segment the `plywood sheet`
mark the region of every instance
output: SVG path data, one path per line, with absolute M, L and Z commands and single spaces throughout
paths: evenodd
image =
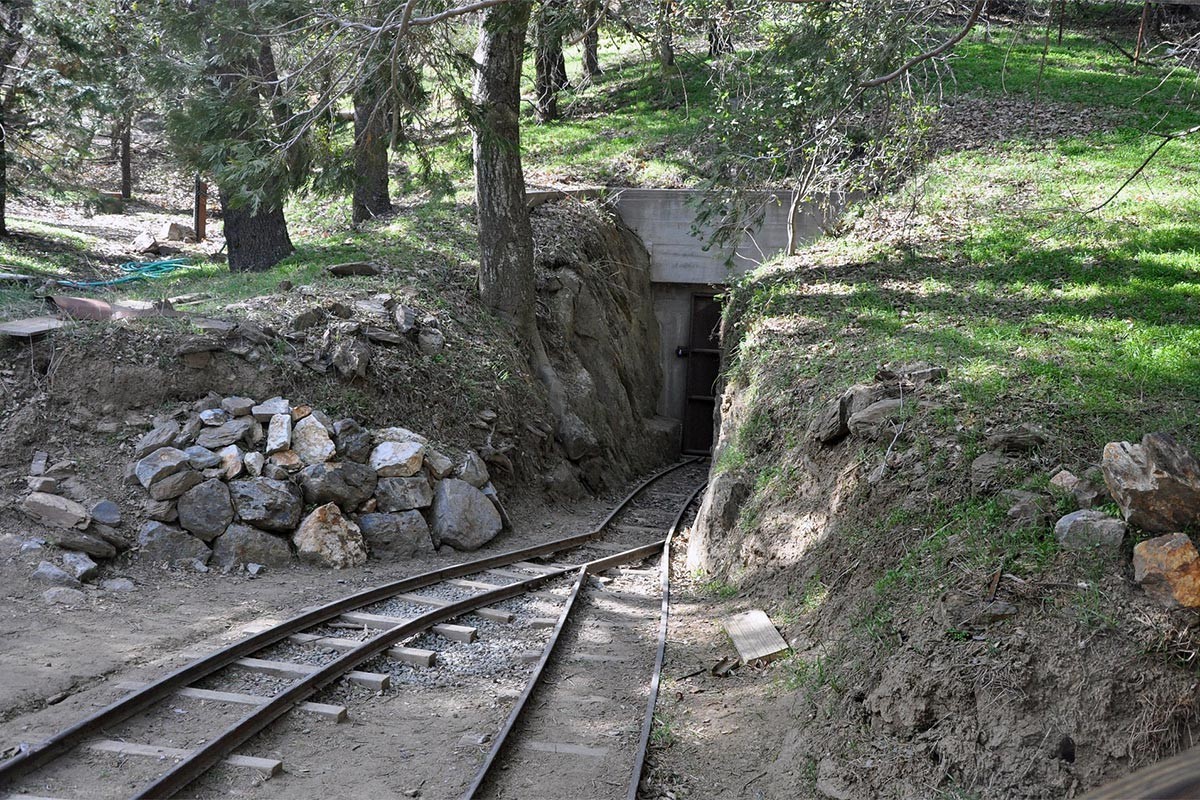
M 69 322 L 50 316 L 41 316 L 32 318 L 13 320 L 0 323 L 0 334 L 5 334 L 13 337 L 32 338 L 63 327 L 68 326 Z
M 770 661 L 786 652 L 788 647 L 764 611 L 755 609 L 731 616 L 724 621 L 724 627 L 731 638 L 743 663 L 748 664 L 761 660 Z

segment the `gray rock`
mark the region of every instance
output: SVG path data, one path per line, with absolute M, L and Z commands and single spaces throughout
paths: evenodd
M 466 453 L 456 470 L 456 477 L 476 488 L 480 488 L 487 484 L 490 480 L 489 472 L 484 461 L 475 451 L 471 450 Z
M 336 448 L 327 429 L 316 412 L 296 423 L 292 438 L 292 448 L 304 463 L 309 465 L 322 464 L 334 456 Z
M 47 561 L 41 561 L 38 566 L 30 576 L 32 580 L 53 585 L 62 586 L 78 587 L 80 584 L 79 580 L 57 566 Z
M 386 442 L 414 442 L 424 445 L 428 445 L 428 439 L 420 434 L 403 427 L 397 426 L 393 426 L 376 430 L 373 435 L 373 443 L 378 444 Z
M 265 465 L 266 460 L 263 454 L 255 451 L 245 453 L 244 460 L 245 472 L 252 477 L 258 477 L 262 475 Z
M 98 538 L 111 545 L 118 551 L 129 549 L 132 545 L 132 541 L 123 534 L 111 527 L 95 520 L 94 519 L 85 532 L 89 536 Z
M 1043 495 L 1021 490 L 1007 490 L 1000 493 L 1000 499 L 1008 504 L 1007 518 L 1016 525 L 1041 527 L 1047 524 L 1049 520 L 1049 498 Z
M 46 476 L 29 476 L 26 481 L 28 489 L 32 492 L 38 492 L 52 494 L 58 492 L 58 483 L 57 479 Z
M 1104 449 L 1101 466 L 1108 489 L 1128 522 L 1146 531 L 1165 533 L 1181 531 L 1200 524 L 1200 463 L 1175 439 L 1163 432 L 1144 435 L 1140 445 L 1123 442 L 1108 443 Z
M 268 462 L 263 465 L 261 471 L 261 476 L 275 480 L 286 482 L 290 480 L 290 474 L 287 469 L 273 462 Z
M 384 512 L 395 512 L 429 507 L 433 499 L 433 489 L 424 475 L 405 478 L 384 478 L 379 480 L 375 492 L 378 510 Z
M 183 564 L 196 560 L 206 563 L 211 554 L 209 547 L 203 542 L 185 531 L 157 522 L 146 522 L 138 533 L 138 544 L 141 556 L 155 563 Z
M 49 604 L 72 606 L 76 606 L 83 605 L 86 601 L 86 596 L 81 590 L 65 587 L 56 587 L 46 590 L 42 595 L 43 601 Z
M 149 487 L 150 497 L 155 500 L 170 500 L 178 497 L 204 480 L 202 474 L 192 469 L 188 469 L 173 474 L 155 482 Z
M 511 520 L 499 496 L 498 491 L 492 483 L 488 483 L 480 490 L 493 504 L 500 516 L 502 524 L 503 530 L 512 530 L 512 525 Z
M 344 517 L 336 504 L 331 503 L 317 507 L 307 516 L 293 535 L 292 540 L 301 559 L 312 563 L 337 569 L 364 564 L 367 559 L 367 551 L 363 537 L 357 525 Z
M 134 583 L 130 580 L 126 578 L 114 578 L 105 580 L 100 582 L 100 587 L 105 590 L 116 593 L 128 593 L 134 590 Z
M 159 449 L 166 447 L 173 447 L 181 432 L 181 427 L 179 423 L 173 420 L 169 420 L 140 437 L 134 448 L 134 455 L 135 459 L 141 459 Z
M 18 549 L 21 554 L 41 549 L 45 546 L 46 540 L 36 537 L 35 537 L 23 541 Z
M 401 305 L 397 305 L 394 309 L 394 317 L 396 326 L 400 333 L 406 335 L 410 334 L 416 329 L 417 319 L 417 315 L 416 310 L 410 307 Z
M 191 467 L 198 470 L 205 470 L 222 464 L 222 458 L 218 454 L 198 445 L 193 445 L 188 447 L 183 451 L 187 456 Z
M 380 478 L 391 477 L 411 477 L 421 471 L 425 447 L 418 442 L 404 442 L 384 441 L 373 449 L 370 458 L 370 465 Z
M 337 422 L 335 426 L 335 454 L 338 459 L 362 463 L 368 462 L 373 448 L 373 444 L 370 434 L 364 430 L 352 419 L 344 419 Z
M 271 418 L 266 436 L 265 454 L 270 455 L 290 448 L 292 435 L 292 420 L 290 414 L 276 414 Z
M 63 565 L 77 581 L 88 581 L 95 577 L 99 568 L 95 561 L 87 553 L 77 552 L 64 552 L 62 559 Z
M 221 408 L 232 417 L 241 417 L 250 415 L 252 409 L 255 404 L 253 400 L 249 398 L 237 396 L 232 396 L 223 399 L 221 403 Z
M 350 381 L 357 379 L 365 378 L 370 361 L 370 349 L 364 344 L 356 340 L 342 340 L 335 345 L 330 363 L 336 373 L 344 379 Z
M 288 565 L 292 560 L 292 553 L 286 541 L 281 538 L 245 525 L 234 524 L 212 543 L 213 551 L 212 562 L 216 565 L 225 568 L 254 563 L 280 567 Z
M 870 438 L 877 438 L 885 428 L 890 429 L 894 420 L 899 417 L 905 402 L 898 398 L 889 398 L 877 401 L 848 417 L 847 425 L 851 433 Z
M 248 417 L 240 417 L 231 420 L 217 427 L 204 429 L 196 438 L 195 443 L 210 450 L 217 450 L 237 442 L 247 437 L 254 428 L 254 420 Z
M 419 332 L 417 337 L 418 349 L 423 355 L 431 357 L 438 355 L 444 350 L 445 344 L 445 338 L 441 331 L 433 328 L 422 328 Z
M 122 515 L 119 506 L 115 503 L 109 500 L 102 500 L 94 505 L 90 511 L 91 516 L 93 520 L 104 525 L 111 526 L 120 526 L 122 522 Z
M 45 451 L 36 451 L 31 461 L 30 468 L 28 472 L 29 476 L 40 476 L 45 474 L 47 468 L 49 456 Z
M 587 494 L 579 480 L 574 469 L 565 461 L 559 461 L 557 465 L 543 476 L 543 484 L 548 492 L 555 496 L 566 499 L 575 500 L 581 499 Z
M 139 460 L 135 467 L 135 473 L 143 488 L 148 489 L 153 483 L 189 467 L 189 457 L 182 451 L 173 447 L 162 447 Z
M 971 465 L 971 480 L 973 488 L 979 491 L 995 488 L 1003 480 L 1005 472 L 1011 469 L 1017 464 L 1017 460 L 998 452 L 990 452 L 981 455 L 974 459 Z
M 207 542 L 222 534 L 233 520 L 234 512 L 229 490 L 224 482 L 216 479 L 211 479 L 200 484 L 187 491 L 178 500 L 178 519 L 181 526 L 200 539 Z
M 502 530 L 502 523 L 499 513 L 489 499 L 479 489 L 462 480 L 449 478 L 439 482 L 435 491 L 430 520 L 431 534 L 435 546 L 448 545 L 458 550 L 474 550 L 491 540 Z
M 849 434 L 849 428 L 847 423 L 846 404 L 841 397 L 829 402 L 815 418 L 808 428 L 812 438 L 824 444 L 831 445 L 836 443 Z
M 1016 426 L 1002 427 L 991 434 L 986 441 L 986 447 L 990 450 L 1001 450 L 1007 452 L 1026 452 L 1031 451 L 1046 443 L 1048 436 L 1042 428 L 1031 423 L 1022 423 Z
M 372 555 L 377 558 L 384 559 L 408 558 L 418 554 L 433 552 L 434 548 L 428 525 L 420 513 L 416 511 L 406 511 L 398 513 L 373 513 L 360 515 L 358 525 Z
M 222 409 L 221 408 L 210 409 L 200 412 L 199 417 L 204 426 L 213 427 L 217 427 L 223 425 L 231 419 L 230 415 Z
M 289 401 L 281 397 L 274 397 L 260 404 L 253 406 L 251 410 L 251 415 L 260 422 L 270 422 L 271 418 L 278 414 L 286 414 L 290 415 L 292 408 Z
M 600 446 L 594 434 L 587 424 L 575 413 L 567 411 L 558 422 L 555 431 L 556 438 L 562 446 L 565 453 L 571 461 L 578 462 L 599 452 Z
M 235 481 L 228 484 L 235 509 L 240 520 L 260 529 L 278 532 L 290 532 L 296 527 L 300 519 L 302 506 L 298 488 L 292 484 L 267 478 L 254 478 Z
M 220 466 L 223 471 L 223 476 L 225 480 L 232 480 L 241 475 L 244 469 L 243 456 L 243 451 L 235 445 L 230 445 L 216 452 L 221 459 Z
M 172 522 L 178 518 L 176 504 L 171 501 L 160 501 L 148 500 L 143 503 L 144 513 L 148 519 L 163 522 Z
M 84 506 L 72 500 L 56 495 L 39 492 L 33 492 L 22 501 L 22 508 L 25 513 L 42 523 L 52 527 L 85 529 L 90 521 L 90 514 Z
M 189 417 L 182 427 L 179 434 L 175 439 L 174 446 L 179 449 L 183 449 L 194 442 L 197 436 L 203 428 L 203 423 L 198 415 L 194 415 Z
M 1085 509 L 1073 512 L 1059 519 L 1055 526 L 1055 536 L 1061 546 L 1068 549 L 1118 548 L 1126 535 L 1127 527 L 1125 522 L 1097 511 Z
M 299 473 L 299 481 L 303 489 L 306 504 L 321 505 L 334 502 L 347 512 L 357 508 L 375 493 L 377 485 L 377 477 L 374 469 L 366 465 L 353 462 L 329 463 L 307 466 Z
M 455 465 L 452 459 L 439 451 L 431 448 L 427 447 L 424 457 L 424 466 L 434 480 L 440 480 L 449 476 L 453 473 Z

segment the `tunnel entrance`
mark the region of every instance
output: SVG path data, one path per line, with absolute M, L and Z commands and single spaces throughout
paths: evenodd
M 687 347 L 679 347 L 678 355 L 686 360 L 686 392 L 682 414 L 682 452 L 686 454 L 707 454 L 711 452 L 714 435 L 714 417 L 721 360 L 719 335 L 720 325 L 720 307 L 716 296 L 710 293 L 694 293 L 691 298 L 690 331 Z

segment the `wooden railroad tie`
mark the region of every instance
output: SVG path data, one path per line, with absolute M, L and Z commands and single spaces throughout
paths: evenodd
M 273 698 L 264 696 L 184 687 L 175 693 L 179 696 L 199 700 L 241 705 L 265 705 Z M 347 720 L 347 710 L 345 706 L 306 702 L 296 705 L 296 710 L 332 720 L 339 723 Z M 117 688 L 129 691 L 141 690 L 150 684 L 144 682 L 126 681 L 117 684 Z
M 324 637 L 312 634 L 305 634 L 301 633 L 288 636 L 289 641 L 299 644 L 332 649 L 342 652 L 351 651 L 362 644 L 361 640 L 330 637 Z M 424 649 L 397 646 L 389 649 L 385 654 L 392 659 L 415 666 L 424 667 L 433 667 L 436 662 L 436 652 Z
M 320 667 L 314 665 L 249 658 L 243 658 L 236 661 L 232 665 L 254 672 L 288 678 L 302 678 L 319 671 Z M 356 671 L 351 671 L 344 674 L 349 681 L 376 691 L 383 691 L 390 687 L 390 676 L 385 674 Z
M 190 756 L 192 751 L 184 749 L 111 740 L 94 740 L 85 745 L 91 751 L 113 753 L 121 755 L 138 756 L 158 759 L 167 758 L 181 759 Z M 278 760 L 239 755 L 232 755 L 223 759 L 222 763 L 229 766 L 254 770 L 261 774 L 264 778 L 272 778 L 282 771 L 282 762 Z
M 436 608 L 441 608 L 452 605 L 454 601 L 433 597 L 410 594 L 400 594 L 395 596 L 395 599 L 415 604 Z M 497 609 L 484 607 L 473 611 L 472 613 L 482 618 L 502 623 L 511 623 L 515 618 L 515 614 Z
M 389 630 L 410 621 L 401 618 L 358 612 L 348 612 L 341 615 L 340 620 L 359 626 L 380 630 Z M 433 632 L 450 640 L 465 643 L 473 643 L 478 637 L 478 631 L 475 627 L 449 624 L 438 624 L 431 627 Z

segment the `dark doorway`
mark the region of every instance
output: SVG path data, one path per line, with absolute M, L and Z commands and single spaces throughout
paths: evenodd
M 683 431 L 682 452 L 690 454 L 709 454 L 712 450 L 716 387 L 720 370 L 719 330 L 720 320 L 720 305 L 712 294 L 694 294 L 692 298 L 690 336 L 686 349 L 687 367 L 685 402 L 683 413 Z

